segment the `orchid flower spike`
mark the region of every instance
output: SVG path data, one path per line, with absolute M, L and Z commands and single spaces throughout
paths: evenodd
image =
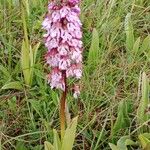
M 80 79 L 82 75 L 82 58 L 83 44 L 81 40 L 82 38 L 82 24 L 79 17 L 80 11 L 79 4 L 80 0 L 65 0 L 65 2 L 58 2 L 58 0 L 51 0 L 53 1 L 48 4 L 48 12 L 42 24 L 44 30 L 45 29 L 46 30 L 46 34 L 44 36 L 45 45 L 48 49 L 47 53 L 45 57 L 47 63 L 51 69 L 51 71 L 48 76 L 48 82 L 53 90 L 53 88 L 56 88 L 65 91 L 65 80 L 63 74 L 64 70 L 66 74 L 66 78 L 74 77 L 75 78 Z M 79 90 L 78 88 L 74 88 L 78 90 L 74 93 L 75 97 L 77 97 Z

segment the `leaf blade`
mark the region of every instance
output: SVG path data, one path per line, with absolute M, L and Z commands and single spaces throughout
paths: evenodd
M 2 87 L 3 90 L 12 89 L 19 90 L 23 90 L 23 87 L 19 81 L 13 81 L 15 82 L 11 82 L 6 84 Z
M 62 142 L 62 146 L 61 150 L 72 150 L 73 145 L 75 138 L 75 134 L 77 125 L 77 121 L 78 117 L 77 117 L 73 119 L 70 125 L 70 127 L 69 125 L 67 129 L 66 129 L 64 137 Z

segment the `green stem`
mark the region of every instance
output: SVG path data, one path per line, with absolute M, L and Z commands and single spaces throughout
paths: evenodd
M 62 71 L 62 75 L 64 79 L 65 85 L 65 91 L 63 91 L 60 103 L 60 120 L 61 134 L 61 139 L 63 139 L 65 132 L 65 119 L 66 121 L 65 110 L 66 99 L 67 93 L 67 88 L 66 75 L 66 71 Z

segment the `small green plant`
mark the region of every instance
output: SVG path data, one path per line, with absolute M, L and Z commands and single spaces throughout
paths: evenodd
M 112 137 L 117 134 L 117 133 L 120 129 L 124 129 L 125 127 L 129 127 L 130 123 L 130 120 L 128 114 L 128 108 L 127 101 L 123 100 L 125 101 L 121 101 L 119 104 L 117 114 L 117 118 L 115 123 L 112 129 Z
M 46 141 L 44 145 L 45 145 L 45 150 L 72 150 L 75 138 L 76 129 L 77 125 L 77 121 L 78 117 L 76 117 L 76 119 L 75 117 L 65 131 L 63 139 L 60 139 L 58 134 L 56 130 L 53 131 L 54 138 L 53 141 L 53 145 L 50 143 Z
M 145 133 L 143 132 L 149 130 L 148 127 L 148 125 L 147 124 L 150 119 L 150 115 L 147 112 L 148 106 L 150 101 L 149 100 L 149 81 L 147 77 L 145 72 L 143 72 L 141 80 L 141 99 L 139 103 L 139 106 L 137 110 L 137 123 L 140 127 L 140 132 L 143 133 Z
M 134 146 L 138 144 L 133 141 L 129 139 L 131 138 L 128 136 L 124 136 L 122 137 L 118 140 L 117 145 L 115 145 L 111 143 L 109 143 L 110 148 L 113 150 L 128 150 L 127 146 Z
M 112 150 L 128 150 L 128 146 L 135 147 L 135 146 L 141 148 L 143 149 L 141 150 L 149 150 L 150 148 L 150 133 L 142 133 L 144 134 L 139 134 L 138 139 L 140 139 L 136 142 L 132 141 L 129 136 L 125 136 L 120 138 L 117 143 L 117 145 L 115 145 L 111 143 L 109 143 L 109 145 Z
M 40 43 L 37 43 L 32 49 L 31 45 L 28 45 L 26 41 L 25 43 L 24 39 L 22 43 L 21 58 L 21 64 L 23 72 L 25 83 L 25 84 L 30 86 L 32 83 L 33 77 L 34 67 L 36 60 L 37 51 L 40 45 Z
M 37 51 L 40 45 L 40 42 L 36 44 L 33 47 L 30 43 L 28 36 L 27 23 L 26 19 L 29 14 L 29 10 L 28 1 L 24 1 L 21 3 L 22 21 L 24 33 L 24 38 L 22 42 L 21 57 L 21 65 L 24 77 L 25 84 L 29 86 L 32 84 L 33 77 L 34 67 L 36 60 Z

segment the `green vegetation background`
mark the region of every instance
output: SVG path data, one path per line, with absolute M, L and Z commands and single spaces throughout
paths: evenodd
M 126 135 L 130 135 L 132 139 L 136 141 L 139 133 L 148 132 L 148 126 L 143 128 L 143 123 L 147 122 L 146 108 L 149 102 L 149 98 L 148 91 L 149 91 L 148 78 L 150 78 L 150 0 L 82 0 L 81 5 L 82 12 L 81 19 L 83 23 L 84 61 L 84 73 L 80 84 L 82 88 L 80 98 L 76 101 L 70 94 L 68 97 L 68 103 L 71 116 L 79 116 L 76 139 L 74 146 L 74 150 L 110 150 L 108 143 L 112 143 L 116 144 L 117 140 Z M 44 55 L 46 51 L 43 42 L 41 25 L 47 8 L 47 0 L 0 0 L 0 150 L 39 150 L 43 149 L 43 144 L 45 140 L 52 141 L 53 137 L 52 128 L 59 130 L 59 92 L 51 90 L 45 79 L 48 72 L 48 68 L 45 64 Z M 146 92 L 144 99 L 144 105 L 139 104 L 143 94 L 141 78 Z M 142 120 L 137 117 L 143 116 Z M 141 110 L 137 112 L 137 107 Z M 138 107 L 143 105 L 142 109 Z M 135 147 L 129 149 L 137 149 Z M 147 74 L 142 74 L 143 71 Z

